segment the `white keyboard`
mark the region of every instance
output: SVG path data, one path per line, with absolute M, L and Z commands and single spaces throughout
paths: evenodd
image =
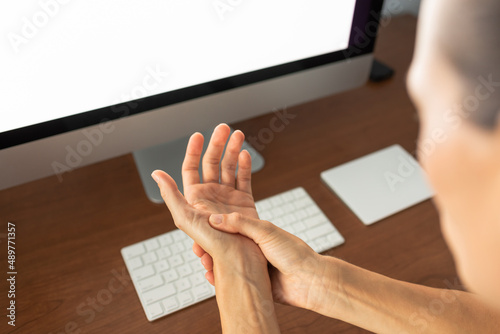
M 180 230 L 175 230 L 124 248 L 120 250 L 148 320 L 152 321 L 211 297 L 215 296 L 215 288 L 207 282 L 204 276 L 205 270 L 199 259 L 192 251 L 193 240 Z M 261 219 L 270 221 L 278 226 L 302 239 L 317 252 L 321 252 L 344 243 L 344 239 L 303 188 L 297 188 L 257 202 L 256 207 Z

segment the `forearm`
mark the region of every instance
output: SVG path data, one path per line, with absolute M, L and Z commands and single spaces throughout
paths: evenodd
M 266 267 L 263 271 L 258 270 L 253 272 L 248 272 L 250 268 L 237 268 L 214 264 L 214 270 L 217 302 L 219 308 L 223 333 L 279 333 L 279 329 L 274 309 L 274 304 L 271 291 L 271 285 Z
M 363 269 L 334 258 L 325 257 L 325 275 L 330 276 L 323 285 L 324 291 L 318 294 L 315 310 L 319 313 L 342 320 L 377 333 L 500 333 L 500 314 L 487 306 L 475 295 L 461 291 L 432 288 L 395 280 Z

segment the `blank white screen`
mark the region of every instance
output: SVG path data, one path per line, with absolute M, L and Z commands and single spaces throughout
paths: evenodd
M 18 128 L 107 106 L 144 96 L 148 96 L 280 64 L 344 49 L 348 44 L 355 4 L 355 0 L 250 0 L 233 1 L 193 0 L 125 0 L 117 1 L 91 0 L 63 3 L 59 0 L 23 1 L 10 1 L 0 5 L 0 29 L 4 42 L 1 49 L 0 76 L 1 107 L 0 116 L 0 132 Z M 153 69 L 168 74 L 155 81 L 149 74 Z M 215 5 L 220 5 L 225 12 L 216 9 Z M 147 90 L 144 86 L 144 79 L 148 83 Z

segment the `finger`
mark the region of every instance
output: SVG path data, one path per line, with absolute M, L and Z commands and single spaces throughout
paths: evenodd
M 216 229 L 222 231 L 229 233 L 238 233 L 251 239 L 258 245 L 263 243 L 270 238 L 272 238 L 278 233 L 284 231 L 267 221 L 255 219 L 242 215 L 239 213 L 232 213 L 230 214 L 212 214 L 209 219 L 210 225 Z
M 205 254 L 206 254 L 205 250 L 195 242 L 193 245 L 192 249 L 194 253 L 194 254 L 200 258 Z
M 247 193 L 252 194 L 251 181 L 251 157 L 248 151 L 244 150 L 239 153 L 238 166 L 237 182 L 236 189 L 240 190 Z
M 202 166 L 203 183 L 219 183 L 219 169 L 221 157 L 230 132 L 229 126 L 225 124 L 219 124 L 215 129 L 210 140 L 207 150 L 203 158 Z
M 238 159 L 241 148 L 244 141 L 244 135 L 241 131 L 237 130 L 231 136 L 227 145 L 222 162 L 221 167 L 221 183 L 228 186 L 235 187 L 235 182 L 236 168 L 238 164 Z
M 201 262 L 204 267 L 207 271 L 209 271 L 213 270 L 213 260 L 211 256 L 207 253 L 201 257 Z
M 207 271 L 209 272 L 205 273 L 205 277 L 210 284 L 214 286 L 215 286 L 215 280 L 213 270 L 211 271 Z
M 198 133 L 194 133 L 190 138 L 187 146 L 186 151 L 185 157 L 182 166 L 182 177 L 184 189 L 191 185 L 200 183 L 199 169 L 199 165 L 202 152 L 204 139 L 202 134 Z
M 179 228 L 183 230 L 183 224 L 186 220 L 190 221 L 192 212 L 189 205 L 183 196 L 179 191 L 175 182 L 168 174 L 159 170 L 155 170 L 152 174 L 153 179 L 156 181 L 160 189 L 162 197 L 169 210 L 171 213 L 175 223 Z

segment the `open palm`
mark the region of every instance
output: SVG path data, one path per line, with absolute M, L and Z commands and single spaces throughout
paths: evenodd
M 249 217 L 258 218 L 251 188 L 251 158 L 248 152 L 244 151 L 240 152 L 244 139 L 244 134 L 240 131 L 235 131 L 229 140 L 222 161 L 221 160 L 231 129 L 224 123 L 215 128 L 202 161 L 202 180 L 200 184 L 199 165 L 202 153 L 204 139 L 201 134 L 196 133 L 190 138 L 182 168 L 182 174 L 184 193 L 187 202 L 196 209 L 215 214 L 224 214 L 237 212 Z M 213 260 L 196 242 L 193 246 L 193 250 L 201 259 L 208 271 L 206 277 L 214 285 L 214 280 L 212 268 Z M 236 176 L 236 166 L 239 170 Z
M 239 212 L 247 216 L 257 217 L 254 201 L 252 195 L 234 188 L 220 184 L 208 183 L 210 184 L 196 184 L 184 188 L 186 200 L 195 208 L 207 211 L 214 214 L 218 213 L 223 214 L 234 212 Z
M 215 129 L 202 162 L 202 183 L 200 183 L 198 169 L 204 140 L 202 134 L 196 133 L 191 137 L 187 147 L 185 159 L 182 168 L 182 173 L 185 198 L 193 207 L 214 213 L 225 213 L 238 212 L 254 218 L 258 218 L 251 189 L 251 159 L 247 151 L 240 152 L 245 137 L 241 131 L 235 131 L 229 141 L 222 162 L 221 160 L 225 145 L 230 133 L 229 127 L 223 123 Z M 239 170 L 236 178 L 236 167 L 239 163 Z

